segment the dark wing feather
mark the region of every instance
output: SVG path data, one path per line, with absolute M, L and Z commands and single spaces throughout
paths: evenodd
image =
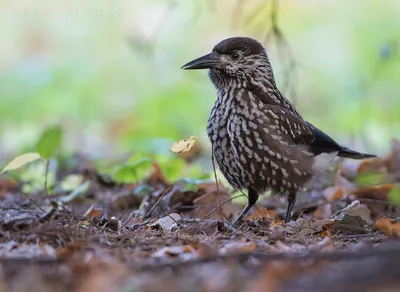
M 308 122 L 296 116 L 289 110 L 280 106 L 275 105 L 271 105 L 266 108 L 275 113 L 276 118 L 280 119 L 280 131 L 284 131 L 284 134 L 290 135 L 294 142 L 300 145 L 305 145 L 314 156 L 324 153 L 338 152 L 338 156 L 356 159 L 361 159 L 373 157 L 377 157 L 374 155 L 361 153 L 350 149 L 339 144 L 324 132 Z

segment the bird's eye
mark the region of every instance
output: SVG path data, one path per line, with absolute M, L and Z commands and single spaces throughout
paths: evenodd
M 238 60 L 240 56 L 239 53 L 236 52 L 232 54 L 232 59 L 234 60 Z

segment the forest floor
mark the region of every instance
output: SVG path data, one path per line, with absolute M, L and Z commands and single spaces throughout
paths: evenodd
M 397 221 L 399 210 L 394 203 L 398 202 L 400 177 L 400 142 L 393 141 L 391 152 L 385 157 L 362 161 L 343 160 L 312 182 L 309 190 L 299 195 L 291 223 L 284 224 L 282 219 L 286 209 L 286 200 L 265 196 L 260 198 L 256 208 L 234 229 L 228 224 L 244 207 L 232 202 L 232 196 L 223 185 L 212 182 L 200 182 L 189 187 L 183 182 L 169 183 L 156 163 L 152 172 L 141 184 L 118 184 L 101 176 L 89 163 L 70 172 L 57 174 L 57 179 L 70 174 L 81 174 L 89 183 L 86 195 L 65 201 L 65 194 L 48 195 L 43 192 L 28 195 L 21 191 L 23 185 L 3 175 L 0 180 L 0 258 L 1 268 L 0 291 L 203 291 L 397 291 L 400 286 L 400 225 Z

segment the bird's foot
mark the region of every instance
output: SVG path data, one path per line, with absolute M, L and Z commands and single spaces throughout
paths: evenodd
M 223 228 L 230 232 L 236 232 L 238 229 L 236 224 L 234 223 L 236 222 L 232 222 L 226 221 L 225 220 Z

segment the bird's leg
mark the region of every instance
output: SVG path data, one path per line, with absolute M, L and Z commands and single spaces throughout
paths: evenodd
M 288 202 L 288 206 L 285 218 L 285 223 L 287 223 L 289 222 L 291 218 L 291 214 L 293 210 L 295 204 L 296 198 L 296 193 L 292 192 L 287 196 Z
M 257 201 L 259 196 L 258 195 L 256 192 L 250 189 L 248 191 L 248 203 L 247 205 L 235 220 L 234 219 L 233 225 L 235 225 L 240 221 L 243 219 L 243 218 L 248 212 L 255 204 Z

